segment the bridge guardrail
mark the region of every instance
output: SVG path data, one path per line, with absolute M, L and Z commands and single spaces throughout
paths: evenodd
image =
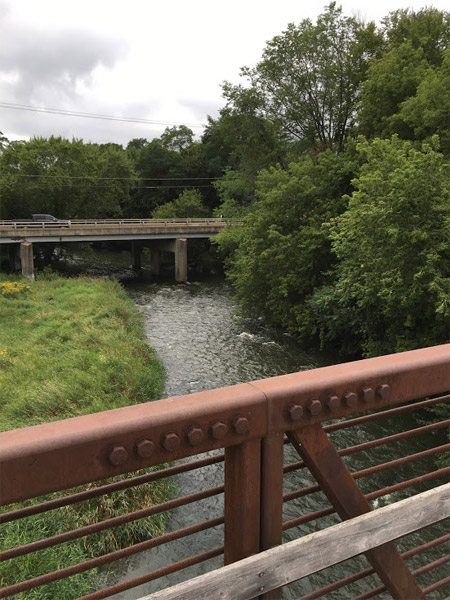
M 65 228 L 75 229 L 78 227 L 89 228 L 106 227 L 129 227 L 139 225 L 143 227 L 178 225 L 183 225 L 195 227 L 201 225 L 239 225 L 243 222 L 238 219 L 212 218 L 205 218 L 201 219 L 89 219 L 85 220 L 81 219 L 74 219 L 60 222 L 46 221 L 31 221 L 27 222 L 18 220 L 0 221 L 0 229 L 6 230 L 27 229 L 33 230 L 40 229 L 46 229 L 51 230 Z
M 366 423 L 394 418 L 448 402 L 450 386 L 450 346 L 446 345 L 323 368 L 80 417 L 0 434 L 1 505 L 9 504 L 128 473 L 131 477 L 24 506 L 14 506 L 0 517 L 0 522 L 10 522 L 91 499 L 151 482 L 184 471 L 207 468 L 224 461 L 225 483 L 153 506 L 149 506 L 43 540 L 34 540 L 0 553 L 2 560 L 11 560 L 126 523 L 209 498 L 224 498 L 224 513 L 212 514 L 210 520 L 185 527 L 57 571 L 7 585 L 0 598 L 103 565 L 146 549 L 204 531 L 224 527 L 224 543 L 136 578 L 84 596 L 88 600 L 100 599 L 223 554 L 226 565 L 282 543 L 283 532 L 315 523 L 328 525 L 336 511 L 343 520 L 370 511 L 370 502 L 418 486 L 430 486 L 450 476 L 450 467 L 441 467 L 407 479 L 363 493 L 355 481 L 373 474 L 398 468 L 450 451 L 449 443 L 395 458 L 395 446 L 402 440 L 445 430 L 450 420 L 437 420 L 381 438 L 361 441 L 353 446 L 336 449 L 330 438 L 346 428 L 363 428 Z M 373 549 L 368 555 L 372 568 L 332 584 L 338 587 L 376 572 L 394 597 L 423 598 L 423 592 L 392 543 L 381 550 Z M 390 445 L 394 459 L 363 467 L 350 474 L 342 459 L 356 455 L 369 458 L 373 449 Z M 309 470 L 316 482 L 292 492 L 283 493 L 283 478 Z M 131 473 L 212 451 L 219 453 L 135 476 Z M 440 547 L 450 536 L 438 536 L 435 540 L 406 551 L 406 557 Z M 308 498 L 322 490 L 331 504 L 308 513 Z M 283 462 L 288 447 L 299 453 L 302 460 Z M 302 513 L 282 515 L 287 506 L 303 505 Z M 321 597 L 321 589 L 304 598 Z M 267 598 L 279 598 L 279 592 L 271 592 Z

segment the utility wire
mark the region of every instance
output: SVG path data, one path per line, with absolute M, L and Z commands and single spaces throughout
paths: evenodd
M 144 186 L 138 186 L 134 189 L 140 190 L 141 189 L 158 189 L 181 188 L 183 189 L 192 188 L 196 189 L 201 188 L 214 188 L 214 185 L 194 185 L 189 184 L 187 185 L 166 185 Z M 69 184 L 61 183 L 59 187 L 69 187 L 74 190 L 79 189 L 117 189 L 117 187 L 105 185 L 97 185 L 93 184 L 89 185 L 80 185 L 70 186 Z M 29 183 L 35 188 L 48 189 L 48 186 L 35 182 L 20 182 L 21 185 L 27 185 Z M 0 185 L 9 185 L 0 181 Z
M 67 110 L 45 107 L 41 107 L 4 102 L 0 102 L 0 108 L 12 109 L 35 112 L 54 114 L 65 116 L 88 118 L 94 119 L 136 123 L 156 125 L 185 125 L 191 127 L 196 127 L 203 128 L 207 125 L 198 123 L 185 123 L 153 120 L 135 117 L 118 117 L 118 116 Z
M 10 177 L 37 178 L 44 178 L 49 179 L 54 178 L 77 179 L 86 179 L 109 180 L 119 180 L 142 181 L 177 181 L 210 180 L 215 180 L 222 179 L 219 177 L 160 177 L 162 178 L 154 177 L 107 177 L 89 176 L 91 175 L 83 176 L 61 175 L 31 174 L 20 174 L 11 173 L 0 176 L 0 179 L 6 179 Z

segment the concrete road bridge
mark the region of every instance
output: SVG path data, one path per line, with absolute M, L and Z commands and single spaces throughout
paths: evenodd
M 143 245 L 151 248 L 152 270 L 156 275 L 160 271 L 160 251 L 174 252 L 175 258 L 175 280 L 181 282 L 187 281 L 187 241 L 192 238 L 197 239 L 214 237 L 228 226 L 240 222 L 221 218 L 208 218 L 206 219 L 119 219 L 85 220 L 35 221 L 0 221 L 0 244 L 7 244 L 9 248 L 10 263 L 13 270 L 21 270 L 25 277 L 34 280 L 33 243 L 55 243 L 130 240 L 131 242 L 134 268 L 139 269 L 141 253 Z

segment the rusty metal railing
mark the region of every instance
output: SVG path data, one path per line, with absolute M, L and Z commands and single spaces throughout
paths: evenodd
M 157 515 L 185 514 L 188 505 L 208 501 L 213 507 L 206 521 L 172 525 L 170 516 L 165 519 L 166 531 L 135 543 L 22 580 L 18 568 L 16 581 L 7 581 L 0 598 L 42 588 L 93 569 L 105 569 L 117 561 L 164 545 L 184 543 L 185 550 L 200 536 L 200 551 L 178 556 L 171 564 L 151 566 L 151 553 L 148 572 L 119 581 L 110 581 L 82 597 L 93 600 L 136 588 L 136 599 L 151 587 L 138 587 L 164 577 L 163 586 L 171 584 L 171 576 L 199 564 L 216 569 L 219 560 L 228 564 L 371 510 L 377 502 L 389 503 L 440 484 L 449 480 L 450 469 L 442 458 L 450 451 L 447 434 L 450 419 L 438 417 L 430 410 L 447 405 L 450 395 L 450 345 L 436 347 L 313 370 L 61 421 L 0 434 L 0 500 L 5 512 L 0 515 L 0 528 L 19 524 L 36 515 L 47 515 L 103 497 L 108 497 L 182 475 L 192 481 L 191 491 L 120 514 L 39 539 L 31 539 L 13 548 L 1 548 L 0 559 L 11 564 L 50 548 L 58 549 L 74 540 L 89 540 L 102 532 Z M 402 540 L 398 548 L 392 543 L 366 552 L 370 564 L 355 560 L 337 576 L 319 573 L 303 584 L 294 584 L 289 597 L 318 598 L 350 585 L 359 598 L 369 598 L 387 589 L 393 597 L 422 598 L 449 585 L 444 570 L 448 557 L 442 554 L 449 536 L 432 527 Z M 204 469 L 214 473 L 212 485 L 199 486 L 197 482 Z M 280 598 L 281 591 L 262 592 L 261 598 Z M 408 565 L 423 555 L 428 563 Z

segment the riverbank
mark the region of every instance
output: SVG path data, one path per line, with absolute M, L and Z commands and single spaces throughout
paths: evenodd
M 65 279 L 51 274 L 31 283 L 0 275 L 0 387 L 1 391 L 0 426 L 1 431 L 47 422 L 157 399 L 161 397 L 164 383 L 164 373 L 161 363 L 146 341 L 141 316 L 120 285 L 116 281 L 89 278 Z M 60 509 L 24 520 L 19 524 L 6 525 L 1 533 L 5 548 L 23 544 L 98 520 L 102 520 L 135 507 L 159 502 L 167 498 L 170 491 L 166 483 L 141 487 L 127 493 L 119 493 L 105 500 L 86 502 L 69 509 Z M 57 552 L 51 549 L 3 563 L 0 569 L 1 585 L 11 584 L 19 571 L 23 580 L 56 569 L 62 564 L 70 564 L 153 535 L 163 529 L 162 519 L 147 519 L 139 524 L 117 528 L 114 533 L 94 536 L 59 546 Z M 52 597 L 69 600 L 89 591 L 98 575 L 93 571 L 25 594 L 27 599 L 42 599 Z

